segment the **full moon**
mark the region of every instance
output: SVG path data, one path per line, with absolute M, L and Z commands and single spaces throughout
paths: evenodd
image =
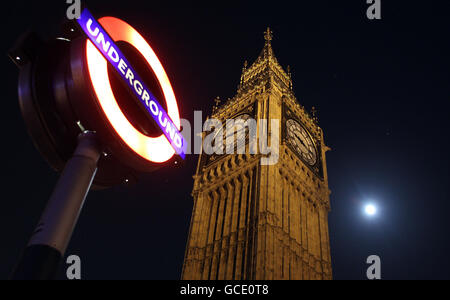
M 376 207 L 372 204 L 369 204 L 365 206 L 365 213 L 370 216 L 374 216 L 377 212 L 377 211 Z

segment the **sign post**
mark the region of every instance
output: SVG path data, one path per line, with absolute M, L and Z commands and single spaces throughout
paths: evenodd
M 67 163 L 62 173 L 44 212 L 21 259 L 12 276 L 13 280 L 46 280 L 53 279 L 66 250 L 85 200 L 97 171 L 97 165 L 101 152 L 94 132 L 84 132 L 79 137 L 78 145 L 73 156 Z

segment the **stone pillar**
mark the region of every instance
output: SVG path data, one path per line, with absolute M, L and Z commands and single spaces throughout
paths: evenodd
M 244 274 L 241 273 L 244 268 L 244 264 L 245 254 L 244 250 L 246 235 L 246 231 L 248 228 L 248 217 L 249 200 L 248 196 L 249 182 L 249 178 L 246 173 L 241 175 L 242 186 L 241 189 L 241 198 L 240 215 L 238 229 L 238 238 L 236 255 L 235 280 L 240 280 L 244 279 Z
M 216 228 L 216 224 L 218 212 L 219 204 L 219 196 L 218 192 L 214 190 L 211 194 L 210 198 L 212 202 L 211 204 L 212 208 L 209 217 L 210 219 L 209 224 L 209 228 L 207 236 L 206 249 L 205 261 L 204 266 L 202 273 L 202 280 L 206 280 L 210 279 L 210 274 L 212 262 L 214 243 L 214 236 Z
M 234 193 L 232 210 L 231 227 L 230 232 L 228 256 L 227 269 L 225 279 L 228 280 L 234 280 L 235 272 L 235 267 L 237 246 L 238 224 L 240 220 L 241 188 L 242 185 L 240 177 L 238 177 L 233 180 L 234 189 Z
M 227 269 L 228 255 L 230 235 L 230 228 L 233 210 L 234 194 L 234 187 L 231 181 L 226 183 L 227 195 L 225 202 L 224 211 L 223 231 L 222 233 L 220 257 L 219 269 L 218 280 L 225 280 L 226 273 Z
M 227 192 L 222 185 L 219 189 L 219 206 L 217 219 L 214 239 L 213 256 L 210 275 L 210 280 L 214 280 L 218 279 L 218 272 L 220 260 L 221 247 L 222 237 L 222 231 L 225 211 L 224 210 L 226 200 Z

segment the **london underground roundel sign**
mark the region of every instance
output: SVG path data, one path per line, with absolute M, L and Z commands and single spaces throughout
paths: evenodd
M 149 44 L 145 40 L 135 29 L 125 22 L 119 19 L 111 17 L 104 17 L 97 21 L 86 8 L 82 13 L 78 23 L 81 28 L 88 38 L 85 43 L 86 60 L 89 76 L 97 101 L 102 113 L 117 137 L 137 155 L 143 159 L 152 163 L 162 163 L 167 161 L 176 154 L 183 159 L 185 158 L 186 142 L 180 132 L 180 118 L 177 100 L 167 75 L 161 63 Z M 158 137 L 151 137 L 144 134 L 135 127 L 122 110 L 113 92 L 108 72 L 108 63 L 112 66 L 138 103 L 157 125 L 163 133 Z M 152 69 L 159 84 L 165 99 L 167 110 L 166 112 L 117 45 L 116 42 L 125 42 L 131 45 L 144 57 L 148 67 Z

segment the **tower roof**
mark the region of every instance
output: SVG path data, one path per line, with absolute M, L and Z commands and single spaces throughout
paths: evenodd
M 273 33 L 270 28 L 268 28 L 264 33 L 265 44 L 260 54 L 253 64 L 249 68 L 247 62 L 245 62 L 244 67 L 242 73 L 240 85 L 240 89 L 245 87 L 254 82 L 254 80 L 263 77 L 266 75 L 271 73 L 278 77 L 285 86 L 287 88 L 292 89 L 292 82 L 289 67 L 287 72 L 282 68 L 277 59 L 275 55 L 272 47 Z

